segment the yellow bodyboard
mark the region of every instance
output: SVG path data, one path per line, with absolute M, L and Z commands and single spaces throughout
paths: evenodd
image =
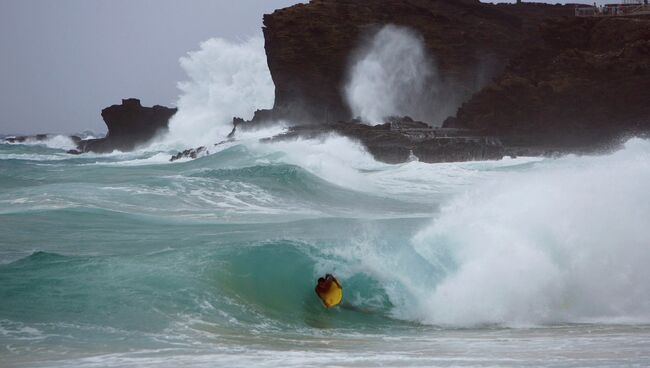
M 336 282 L 332 282 L 330 288 L 326 292 L 319 294 L 320 297 L 324 304 L 326 308 L 331 308 L 339 304 L 342 300 L 343 295 L 341 286 Z

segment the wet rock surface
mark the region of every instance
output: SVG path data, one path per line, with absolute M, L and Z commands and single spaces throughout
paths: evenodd
M 172 162 L 176 161 L 183 158 L 196 159 L 201 154 L 207 151 L 207 147 L 203 146 L 199 147 L 185 150 L 176 154 L 171 157 L 169 161 Z
M 187 149 L 176 154 L 171 156 L 169 161 L 172 162 L 182 159 L 195 159 L 202 156 L 210 154 L 209 148 L 205 146 L 201 146 L 195 148 Z M 228 139 L 217 143 L 212 146 L 219 146 L 224 144 L 228 142 L 231 142 L 235 139 L 231 137 L 234 136 L 235 130 L 237 128 L 233 128 L 233 130 Z M 233 119 L 236 121 L 238 118 Z

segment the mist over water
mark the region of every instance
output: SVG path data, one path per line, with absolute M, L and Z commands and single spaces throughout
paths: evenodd
M 377 32 L 367 43 L 362 45 L 353 58 L 348 81 L 345 87 L 345 96 L 354 116 L 359 116 L 365 123 L 382 123 L 385 118 L 391 116 L 410 116 L 415 119 L 439 125 L 444 118 L 452 114 L 457 106 L 454 100 L 452 89 L 443 82 L 436 66 L 433 56 L 427 53 L 423 40 L 415 31 L 405 27 L 386 25 Z

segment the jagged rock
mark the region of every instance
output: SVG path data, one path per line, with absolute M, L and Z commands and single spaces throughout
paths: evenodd
M 138 99 L 123 99 L 121 105 L 113 105 L 102 110 L 102 117 L 108 128 L 108 132 L 105 138 L 82 140 L 77 143 L 78 151 L 85 152 L 107 153 L 115 150 L 130 151 L 139 145 L 145 144 L 158 134 L 165 132 L 168 128 L 169 119 L 176 113 L 177 109 L 157 105 L 152 107 L 143 107 Z
M 194 159 L 198 157 L 198 155 L 206 151 L 208 149 L 204 146 L 201 146 L 201 147 L 190 149 L 185 150 L 176 154 L 171 157 L 169 161 L 173 162 L 182 158 L 189 158 Z
M 170 158 L 170 162 L 173 162 L 182 158 L 187 158 L 194 159 L 202 155 L 206 155 L 210 153 L 204 145 L 199 147 L 185 150 L 174 155 Z M 234 140 L 229 134 L 229 138 L 214 144 L 214 146 L 218 146 Z M 231 135 L 233 135 L 235 131 L 234 127 Z M 239 119 L 242 121 L 243 123 L 243 119 Z M 239 118 L 234 118 L 237 119 Z
M 283 117 L 277 114 L 271 109 L 263 109 L 261 110 L 256 110 L 252 119 L 248 121 L 238 117 L 234 117 L 232 122 L 233 126 L 233 130 L 229 133 L 228 138 L 233 138 L 236 131 L 239 126 L 243 130 L 254 129 L 258 129 L 262 127 L 272 125 L 283 119 Z

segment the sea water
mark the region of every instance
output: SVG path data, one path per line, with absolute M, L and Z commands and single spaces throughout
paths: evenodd
M 641 366 L 650 365 L 650 267 L 650 142 L 634 138 L 614 153 L 581 157 L 505 159 L 501 161 L 427 164 L 415 161 L 397 165 L 379 164 L 355 142 L 334 137 L 269 144 L 243 139 L 197 160 L 170 163 L 168 154 L 157 151 L 74 156 L 66 154 L 59 138 L 37 144 L 1 144 L 0 151 L 0 352 L 3 367 L 208 366 Z M 313 291 L 315 280 L 325 273 L 334 273 L 344 286 L 345 306 L 325 311 Z
M 180 84 L 179 111 L 170 123 L 170 133 L 131 153 L 68 155 L 74 143 L 62 135 L 20 144 L 0 144 L 0 367 L 183 367 L 318 366 L 517 367 L 650 366 L 650 141 L 634 138 L 615 150 L 597 155 L 550 158 L 508 158 L 498 161 L 428 164 L 415 160 L 395 166 L 377 162 L 359 143 L 335 135 L 263 144 L 258 139 L 280 133 L 288 121 L 259 132 L 238 132 L 235 141 L 213 146 L 230 132 L 232 115 L 251 118 L 255 108 L 272 107 L 274 89 L 265 60 L 262 39 L 256 38 L 237 44 L 212 39 L 180 61 L 190 80 Z M 344 286 L 344 304 L 329 311 L 323 308 L 313 290 L 317 277 L 332 272 Z M 208 145 L 209 153 L 194 160 L 168 161 L 173 152 L 202 144 Z

